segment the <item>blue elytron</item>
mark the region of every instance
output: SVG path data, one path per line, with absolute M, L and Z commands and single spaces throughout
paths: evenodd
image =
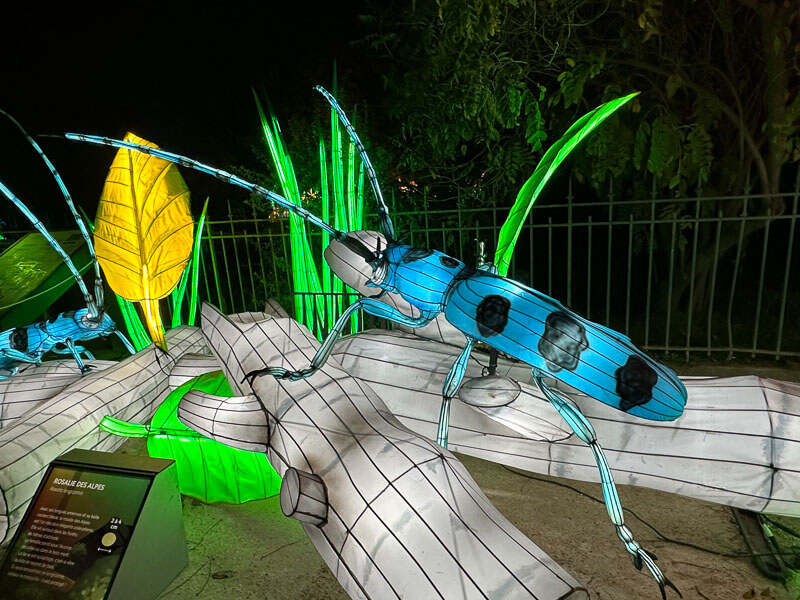
M 36 142 L 13 117 L 0 110 L 22 133 L 47 166 L 59 187 L 89 248 L 95 271 L 94 296 L 89 292 L 81 276 L 68 255 L 48 231 L 44 225 L 8 187 L 0 181 L 0 193 L 13 203 L 32 224 L 47 240 L 62 259 L 71 272 L 83 295 L 87 308 L 63 313 L 47 321 L 14 328 L 0 332 L 0 380 L 17 373 L 21 364 L 41 362 L 43 355 L 51 351 L 62 354 L 72 354 L 82 374 L 90 369 L 84 362 L 82 356 L 92 360 L 92 354 L 77 342 L 117 334 L 130 352 L 135 351 L 125 336 L 116 329 L 116 325 L 103 308 L 103 281 L 88 231 L 78 215 L 73 202 L 62 179 L 53 165 Z
M 361 309 L 372 315 L 416 328 L 425 326 L 440 314 L 465 334 L 467 342 L 449 372 L 443 386 L 437 441 L 446 447 L 450 402 L 462 383 L 470 354 L 477 342 L 483 342 L 532 366 L 533 380 L 578 437 L 590 447 L 598 465 L 608 514 L 637 569 L 645 565 L 658 582 L 662 597 L 666 598 L 665 587 L 675 588 L 654 562 L 654 557 L 637 543 L 625 522 L 611 471 L 591 424 L 563 393 L 550 386 L 546 379 L 557 378 L 582 393 L 636 416 L 656 420 L 673 420 L 681 414 L 686 401 L 686 389 L 673 371 L 650 358 L 625 336 L 579 316 L 550 297 L 510 279 L 497 275 L 492 266 L 475 269 L 441 252 L 404 245 L 394 240 L 394 229 L 377 182 L 377 178 L 358 135 L 332 95 L 317 86 L 338 113 L 365 164 L 376 199 L 386 245 L 372 250 L 356 237 L 339 230 L 273 192 L 234 175 L 174 153 L 104 137 L 69 133 L 68 139 L 137 150 L 206 173 L 268 199 L 327 231 L 334 239 L 331 244 L 342 244 L 356 261 L 363 260 L 371 270 L 368 285 L 380 289 L 376 296 L 359 299 L 345 310 L 306 368 L 295 370 L 268 366 L 247 376 L 267 375 L 282 379 L 297 380 L 308 377 L 325 364 L 353 312 Z M 387 291 L 399 294 L 419 311 L 419 316 L 409 316 L 379 300 Z

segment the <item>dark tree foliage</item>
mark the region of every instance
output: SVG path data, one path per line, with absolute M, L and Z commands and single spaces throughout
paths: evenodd
M 439 0 L 423 2 L 374 3 L 365 19 L 372 31 L 365 40 L 384 61 L 391 116 L 400 124 L 395 138 L 403 164 L 419 183 L 495 191 L 500 203 L 509 203 L 533 167 L 548 136 L 559 136 L 573 119 L 604 101 L 635 89 L 643 92 L 629 110 L 596 132 L 574 160 L 575 175 L 599 187 L 611 174 L 627 183 L 627 189 L 654 184 L 663 193 L 681 194 L 700 188 L 707 193 L 740 193 L 747 180 L 765 194 L 780 191 L 782 167 L 800 157 L 800 69 L 800 3 L 791 0 Z M 777 199 L 767 206 L 774 214 L 784 209 Z

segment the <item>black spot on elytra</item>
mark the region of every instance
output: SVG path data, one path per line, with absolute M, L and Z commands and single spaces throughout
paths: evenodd
M 433 250 L 429 249 L 417 248 L 411 248 L 403 254 L 401 259 L 402 263 L 410 263 L 427 257 L 433 254 Z
M 9 344 L 11 349 L 17 350 L 23 352 L 28 352 L 28 333 L 26 327 L 20 327 L 13 330 L 9 337 Z
M 446 256 L 440 256 L 439 259 L 442 265 L 448 268 L 454 268 L 459 266 L 460 262 L 452 257 Z
M 555 373 L 563 369 L 571 371 L 575 369 L 579 362 L 581 352 L 589 346 L 584 327 L 571 315 L 562 311 L 556 311 L 549 314 L 546 319 L 544 332 L 538 343 L 538 351 L 546 360 L 549 369 Z
M 511 304 L 510 300 L 500 295 L 489 295 L 481 301 L 476 310 L 476 321 L 479 332 L 484 337 L 490 337 L 502 333 L 508 321 L 508 316 Z
M 621 398 L 620 407 L 625 412 L 637 406 L 647 403 L 652 397 L 652 390 L 658 379 L 657 373 L 640 358 L 632 355 L 628 359 L 625 365 L 615 371 L 616 383 L 616 391 Z

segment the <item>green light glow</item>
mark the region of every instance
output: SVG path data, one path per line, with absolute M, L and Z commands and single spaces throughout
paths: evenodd
M 100 423 L 99 427 L 104 431 L 122 437 L 145 437 L 150 433 L 150 429 L 147 425 L 134 423 L 125 422 L 109 416 L 105 416 Z
M 136 351 L 140 351 L 152 343 L 148 333 L 143 325 L 134 305 L 130 302 L 115 294 L 115 296 L 128 332 L 128 336 Z M 87 224 L 90 231 L 94 233 L 94 225 L 92 220 L 88 218 L 83 209 L 79 207 L 82 215 Z
M 330 242 L 330 233 L 322 232 L 322 256 L 321 273 L 317 270 L 314 252 L 303 221 L 294 215 L 290 215 L 290 235 L 293 284 L 295 292 L 295 316 L 302 322 L 321 340 L 324 326 L 329 331 L 344 308 L 344 285 L 331 271 L 324 259 L 324 250 Z M 349 231 L 363 228 L 363 208 L 364 166 L 359 163 L 358 179 L 356 184 L 356 147 L 351 142 L 344 151 L 338 115 L 332 107 L 331 112 L 331 153 L 329 170 L 325 143 L 320 135 L 319 142 L 321 217 L 328 224 L 332 219 L 337 229 Z M 272 112 L 269 121 L 254 91 L 255 100 L 266 142 L 285 197 L 299 206 L 301 199 L 292 162 L 283 142 L 278 121 Z M 351 329 L 354 333 L 358 327 L 358 317 L 355 313 L 351 319 Z M 333 216 L 331 209 L 331 197 L 333 197 Z
M 343 176 L 343 155 L 340 129 L 338 115 L 333 107 L 330 112 L 331 132 L 331 160 L 333 179 L 333 192 L 335 207 L 334 221 L 337 229 L 347 231 L 348 225 L 345 203 Z M 335 299 L 336 315 L 341 314 L 343 307 L 343 296 L 344 286 L 342 281 L 338 278 L 334 278 L 332 287 Z M 333 93 L 335 97 L 337 93 L 336 85 L 334 80 Z
M 203 228 L 206 218 L 209 199 L 207 197 L 196 230 L 192 262 L 192 268 L 188 325 L 195 326 L 198 301 L 199 267 L 201 258 L 202 248 L 201 240 Z
M 546 151 L 532 175 L 522 187 L 505 223 L 500 232 L 494 262 L 501 276 L 505 276 L 508 271 L 515 244 L 520 233 L 524 222 L 538 196 L 557 168 L 577 145 L 608 117 L 639 93 L 638 92 L 607 102 L 582 117 L 571 126 L 563 136 Z
M 268 462 L 265 454 L 231 448 L 199 434 L 182 424 L 177 417 L 178 403 L 191 388 L 211 394 L 229 397 L 232 393 L 223 373 L 216 370 L 193 379 L 171 392 L 156 412 L 150 425 L 132 424 L 105 416 L 100 425 L 101 429 L 114 434 L 129 437 L 146 437 L 149 456 L 176 460 L 180 492 L 207 502 L 221 502 L 238 503 L 270 497 L 278 493 L 280 488 L 280 478 Z
M 296 292 L 305 292 L 304 294 L 295 296 L 295 314 L 311 331 L 315 331 L 315 312 L 321 315 L 323 303 L 321 286 L 305 228 L 305 222 L 293 213 L 289 215 L 290 229 L 290 240 L 293 284 Z M 291 159 L 285 148 L 277 119 L 272 113 L 269 123 L 257 95 L 253 92 L 267 145 L 285 197 L 298 206 L 302 203 Z M 320 319 L 316 319 L 316 334 L 319 339 L 322 334 Z
M 178 284 L 173 290 L 171 294 L 172 312 L 171 327 L 177 327 L 182 325 L 181 313 L 186 286 L 188 280 L 192 262 L 191 256 L 182 274 Z
M 152 343 L 152 342 L 141 320 L 135 307 L 131 302 L 120 297 L 115 294 L 120 309 L 131 341 L 136 350 L 140 351 Z
M 330 234 L 323 230 L 322 235 L 321 257 L 322 271 L 322 285 L 325 296 L 325 313 L 327 320 L 326 324 L 328 331 L 332 327 L 335 314 L 333 296 L 331 295 L 332 289 L 332 276 L 330 268 L 325 260 L 324 255 L 325 250 L 330 242 Z M 328 223 L 330 220 L 330 193 L 328 180 L 327 157 L 324 141 L 320 134 L 319 143 L 319 154 L 322 212 L 322 220 Z

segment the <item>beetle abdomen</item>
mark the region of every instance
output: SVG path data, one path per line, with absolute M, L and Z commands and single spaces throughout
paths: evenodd
M 465 280 L 455 283 L 448 296 L 444 312 L 448 321 L 465 333 L 550 374 L 570 386 L 613 407 L 637 416 L 654 420 L 673 420 L 681 414 L 686 400 L 685 388 L 675 374 L 646 355 L 625 336 L 587 320 L 572 312 L 555 300 L 517 282 L 489 273 L 478 271 Z

